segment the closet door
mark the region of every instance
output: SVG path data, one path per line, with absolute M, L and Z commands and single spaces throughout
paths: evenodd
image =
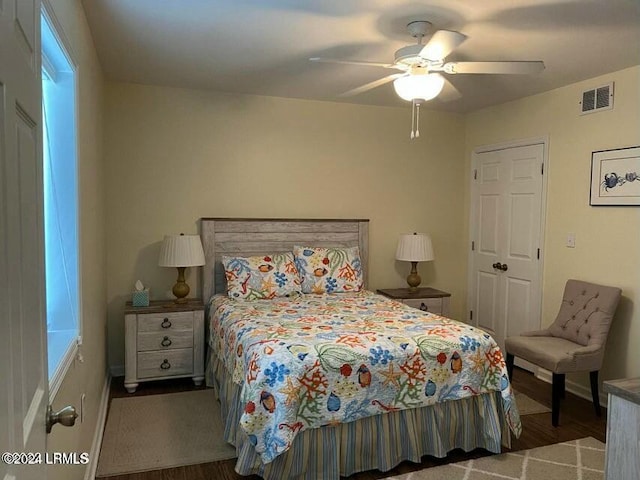
M 472 249 L 470 260 L 469 292 L 472 323 L 489 332 L 503 349 L 505 337 L 536 328 L 540 325 L 541 293 L 541 233 L 544 144 L 537 144 L 481 152 L 474 155 L 474 179 L 471 214 Z

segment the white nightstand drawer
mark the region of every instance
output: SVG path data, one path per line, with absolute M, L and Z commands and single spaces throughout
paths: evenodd
M 402 302 L 411 307 L 415 308 L 435 314 L 442 315 L 442 298 L 425 298 L 421 299 L 403 299 Z
M 138 314 L 137 328 L 138 332 L 163 332 L 179 330 L 193 330 L 193 312 L 169 312 L 165 313 Z
M 413 308 L 424 310 L 437 315 L 448 317 L 450 314 L 450 294 L 446 292 L 430 287 L 422 287 L 412 291 L 407 288 L 381 289 L 377 290 L 378 293 L 386 297 L 403 303 Z
M 137 358 L 138 363 L 137 368 L 137 375 L 140 379 L 156 377 L 164 377 L 189 374 L 193 372 L 193 348 L 180 349 L 164 351 L 154 351 L 138 353 Z
M 137 336 L 137 351 L 165 350 L 169 350 L 185 348 L 191 348 L 193 345 L 193 330 L 176 330 L 172 329 L 162 332 L 140 332 Z

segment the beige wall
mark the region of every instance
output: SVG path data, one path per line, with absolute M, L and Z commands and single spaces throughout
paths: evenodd
M 163 298 L 175 281 L 176 270 L 156 266 L 160 242 L 166 233 L 197 233 L 197 220 L 202 217 L 370 218 L 370 288 L 402 286 L 410 266 L 393 260 L 398 234 L 421 230 L 433 236 L 436 261 L 419 266 L 425 284 L 451 291 L 453 317 L 461 314 L 465 257 L 460 255 L 463 246 L 464 136 L 464 119 L 460 115 L 424 112 L 421 117 L 421 139 L 409 141 L 410 108 L 389 108 L 242 95 L 226 95 L 200 91 L 115 83 L 106 84 L 105 137 L 107 200 L 109 359 L 111 366 L 123 366 L 123 307 L 137 278 L 150 286 L 152 298 Z M 192 286 L 192 294 L 197 294 L 196 278 L 192 271 L 187 280 Z
M 452 292 L 452 316 L 459 318 L 466 309 L 466 262 L 468 214 L 468 176 L 471 152 L 477 146 L 548 134 L 550 163 L 545 250 L 543 325 L 548 324 L 557 310 L 564 282 L 571 277 L 622 286 L 625 295 L 612 330 L 603 378 L 640 376 L 640 352 L 635 347 L 640 336 L 640 314 L 635 306 L 640 288 L 640 208 L 589 207 L 588 194 L 591 151 L 640 144 L 640 66 L 465 116 L 423 111 L 420 141 L 409 142 L 410 108 L 384 108 L 238 95 L 104 82 L 80 0 L 49 0 L 70 42 L 79 68 L 79 104 L 78 108 L 83 340 L 83 363 L 74 362 L 52 405 L 79 404 L 81 393 L 87 394 L 85 422 L 69 429 L 56 427 L 48 439 L 49 451 L 89 451 L 95 431 L 100 398 L 105 381 L 107 328 L 109 339 L 109 364 L 123 365 L 122 309 L 136 278 L 150 285 L 153 298 L 163 298 L 175 280 L 174 270 L 157 267 L 159 243 L 165 233 L 196 232 L 200 216 L 370 218 L 370 288 L 402 285 L 409 266 L 393 261 L 398 234 L 417 230 L 432 233 L 437 261 L 420 266 L 423 282 Z M 577 115 L 577 102 L 582 89 L 612 80 L 616 82 L 615 110 L 581 117 Z M 48 478 L 82 478 L 86 470 L 81 467 L 51 467 Z M 576 233 L 576 249 L 563 246 L 568 232 Z M 197 293 L 197 279 L 192 271 L 188 278 Z
M 549 159 L 545 249 L 545 259 L 543 279 L 543 327 L 552 322 L 559 308 L 565 281 L 571 278 L 618 286 L 623 289 L 623 298 L 610 333 L 602 379 L 640 376 L 640 311 L 634 306 L 640 299 L 640 207 L 589 207 L 591 151 L 640 145 L 640 67 L 634 67 L 545 93 L 469 114 L 466 119 L 466 172 L 470 171 L 471 153 L 477 146 L 548 135 L 549 141 Z M 613 110 L 579 116 L 579 103 L 582 91 L 611 81 L 615 81 L 615 98 Z M 576 234 L 576 247 L 572 249 L 565 246 L 568 232 Z M 588 386 L 586 376 L 575 376 L 573 380 Z M 466 206 L 468 219 L 468 190 Z
M 624 295 L 611 335 L 602 377 L 613 378 L 640 374 L 640 357 L 627 340 L 640 335 L 639 314 L 633 309 L 640 287 L 638 248 L 640 208 L 588 206 L 591 151 L 640 144 L 640 95 L 639 66 L 464 116 L 433 112 L 423 113 L 420 141 L 408 141 L 410 110 L 242 95 L 230 95 L 201 91 L 108 82 L 105 91 L 105 144 L 107 203 L 109 364 L 117 369 L 123 366 L 123 307 L 137 278 L 151 287 L 152 298 L 165 298 L 176 277 L 174 270 L 157 267 L 158 248 L 164 233 L 197 233 L 197 221 L 201 216 L 370 218 L 370 288 L 402 285 L 409 266 L 393 261 L 397 234 L 418 229 L 433 234 L 437 261 L 420 266 L 424 282 L 453 293 L 452 317 L 461 318 L 466 310 L 466 263 L 468 236 L 468 177 L 472 150 L 478 146 L 547 135 L 550 141 L 543 292 L 543 325 L 549 324 L 557 310 L 565 280 L 572 277 L 623 287 Z M 615 109 L 586 116 L 577 115 L 581 90 L 615 80 Z M 200 287 L 194 270 L 187 275 L 194 296 Z M 564 247 L 568 232 L 576 234 L 576 249 Z
M 55 427 L 47 439 L 49 452 L 89 452 L 92 446 L 107 369 L 106 356 L 106 263 L 104 186 L 102 140 L 103 80 L 102 71 L 97 59 L 89 29 L 79 0 L 49 0 L 69 42 L 78 68 L 78 144 L 80 239 L 81 299 L 83 345 L 80 349 L 85 362 L 75 360 L 53 402 L 53 407 L 58 409 L 68 404 L 75 405 L 79 410 L 81 393 L 86 393 L 85 420 L 72 428 Z M 69 480 L 84 478 L 86 468 L 82 466 L 57 466 L 48 468 L 48 478 Z

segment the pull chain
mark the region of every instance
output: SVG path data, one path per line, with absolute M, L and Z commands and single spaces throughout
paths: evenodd
M 410 139 L 420 138 L 419 128 L 420 106 L 419 100 L 413 98 L 411 106 L 411 115 L 412 123 L 411 128 Z
M 412 123 L 411 128 L 410 139 L 414 139 L 415 137 L 414 131 L 415 121 L 415 117 L 414 113 L 415 109 L 415 102 L 416 101 L 412 100 L 411 111 L 411 115 Z

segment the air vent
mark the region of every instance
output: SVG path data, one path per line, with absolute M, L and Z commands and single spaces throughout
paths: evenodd
M 612 81 L 611 83 L 592 89 L 582 92 L 582 99 L 580 103 L 581 110 L 581 114 L 587 114 L 605 110 L 609 110 L 613 108 L 613 96 L 614 92 L 613 88 L 614 84 Z

